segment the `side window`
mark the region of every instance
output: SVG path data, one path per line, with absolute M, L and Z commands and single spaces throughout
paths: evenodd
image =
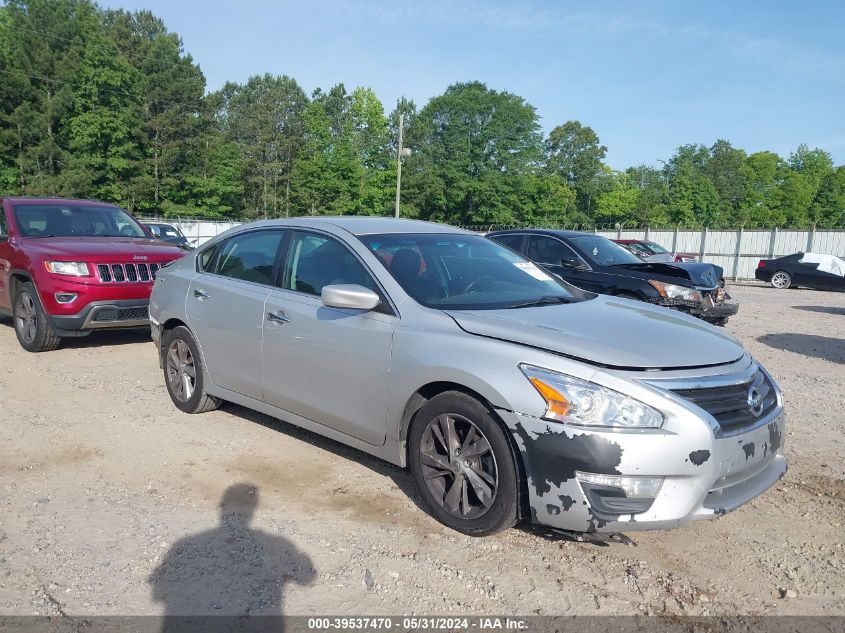
M 505 235 L 495 236 L 493 239 L 498 242 L 511 249 L 518 252 L 520 251 L 520 247 L 524 236 L 520 234 L 516 235 L 507 234 L 509 235 Z
M 288 290 L 293 290 L 313 295 L 319 296 L 324 286 L 334 284 L 357 284 L 378 292 L 377 286 L 369 273 L 349 249 L 336 239 L 321 234 L 302 232 L 295 232 L 291 240 L 284 268 L 282 287 Z
M 272 284 L 274 267 L 277 254 L 284 232 L 277 230 L 262 230 L 249 232 L 233 236 L 224 242 L 220 247 L 216 257 L 212 255 L 208 262 L 211 266 L 210 272 L 219 275 L 262 284 Z
M 562 260 L 573 261 L 577 261 L 577 255 L 567 246 L 556 239 L 546 236 L 539 236 L 535 235 L 529 237 L 527 257 L 532 260 L 540 263 L 552 265 L 560 265 Z
M 197 259 L 199 272 L 212 272 L 213 261 L 215 256 L 220 249 L 220 241 L 212 246 L 207 248 L 199 254 Z

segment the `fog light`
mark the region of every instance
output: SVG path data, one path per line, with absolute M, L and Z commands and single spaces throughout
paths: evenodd
M 610 521 L 616 520 L 620 515 L 632 515 L 644 513 L 650 508 L 663 483 L 663 478 L 657 477 L 632 477 L 576 472 L 577 478 L 593 513 Z
M 74 293 L 55 293 L 55 298 L 57 302 L 63 304 L 67 304 L 71 303 L 76 300 L 78 295 Z
M 625 492 L 628 497 L 656 497 L 660 490 L 664 479 L 663 477 L 639 477 L 601 474 L 588 473 L 576 471 L 576 476 L 579 482 L 587 483 L 618 488 Z

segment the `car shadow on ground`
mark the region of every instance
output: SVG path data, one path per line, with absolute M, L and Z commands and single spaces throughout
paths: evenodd
M 60 349 L 80 349 L 119 345 L 124 345 L 148 342 L 152 341 L 149 327 L 140 327 L 138 328 L 116 329 L 106 329 L 96 330 L 85 336 L 79 337 L 66 337 L 61 339 Z M 14 330 L 13 318 L 0 314 L 0 327 L 7 327 Z
M 823 306 L 805 306 L 797 305 L 792 307 L 799 310 L 845 316 L 845 307 Z
M 817 358 L 840 364 L 845 364 L 845 340 L 838 338 L 815 335 L 794 333 L 765 334 L 756 339 L 772 348 L 791 352 L 805 356 Z
M 245 627 L 252 631 L 279 631 L 284 623 L 278 619 L 283 613 L 283 594 L 286 583 L 312 584 L 317 575 L 311 559 L 286 538 L 252 527 L 251 522 L 259 501 L 259 489 L 251 483 L 240 483 L 229 486 L 219 504 L 220 523 L 214 528 L 184 537 L 175 543 L 162 558 L 147 580 L 151 587 L 153 599 L 162 604 L 165 616 L 162 623 L 161 631 L 215 631 L 246 630 L 240 617 L 262 615 L 261 628 Z
M 431 517 L 425 502 L 419 493 L 409 471 L 394 465 L 362 451 L 273 417 L 230 402 L 224 402 L 222 410 L 232 415 L 240 417 L 308 443 L 342 458 L 357 462 L 379 475 L 390 478 L 401 492 L 412 501 L 419 511 Z M 522 533 L 554 542 L 568 541 L 583 543 L 603 547 L 615 544 L 634 545 L 633 541 L 623 534 L 618 533 L 596 534 L 578 533 L 556 530 L 532 524 L 528 521 L 522 521 L 514 527 Z
M 390 478 L 401 491 L 422 511 L 427 513 L 424 500 L 420 497 L 411 476 L 408 471 L 357 449 L 284 421 L 233 403 L 225 402 L 221 408 L 228 413 L 240 417 L 308 443 L 321 449 L 348 460 L 354 461 L 368 468 L 379 475 Z

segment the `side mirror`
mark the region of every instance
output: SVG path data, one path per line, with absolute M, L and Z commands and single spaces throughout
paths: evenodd
M 371 310 L 378 306 L 381 302 L 380 297 L 374 292 L 360 285 L 354 284 L 335 284 L 322 287 L 321 298 L 324 305 L 328 307 L 354 309 L 367 310 Z
M 561 260 L 561 266 L 571 269 L 580 271 L 587 270 L 587 269 L 580 260 L 574 259 L 567 259 L 565 258 Z

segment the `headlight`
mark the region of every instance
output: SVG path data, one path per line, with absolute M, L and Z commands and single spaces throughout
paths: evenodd
M 674 284 L 670 284 L 655 280 L 649 280 L 648 283 L 654 287 L 662 297 L 697 302 L 702 302 L 702 297 L 700 293 L 697 289 Z
M 90 275 L 87 263 L 83 262 L 46 261 L 45 262 L 45 268 L 50 272 L 56 274 L 76 276 L 86 276 Z
M 545 400 L 547 408 L 543 418 L 576 425 L 623 428 L 660 428 L 665 418 L 660 412 L 645 404 L 620 393 L 590 382 L 548 370 L 529 365 L 521 364 L 520 369 Z

